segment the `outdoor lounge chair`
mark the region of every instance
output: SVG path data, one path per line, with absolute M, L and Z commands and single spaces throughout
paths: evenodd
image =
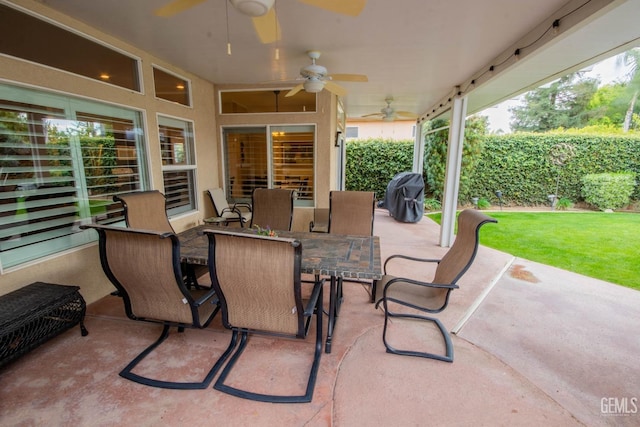
M 251 221 L 252 213 L 252 209 L 251 204 L 240 202 L 229 205 L 223 190 L 220 188 L 212 188 L 207 191 L 211 200 L 218 217 L 225 219 L 227 224 L 231 222 L 238 222 L 242 228 L 243 226 Z
M 220 298 L 223 325 L 234 332 L 227 352 L 236 349 L 214 385 L 216 389 L 235 396 L 258 401 L 278 403 L 293 403 L 308 402 L 312 399 L 322 351 L 322 281 L 314 282 L 308 299 L 304 301 L 301 280 L 301 266 L 302 248 L 298 240 L 217 230 L 205 230 L 209 240 L 209 266 L 213 286 Z M 271 335 L 275 337 L 304 339 L 309 331 L 311 317 L 316 314 L 316 332 L 314 354 L 304 394 L 286 396 L 254 392 L 240 389 L 227 384 L 227 378 L 246 347 L 248 335 L 254 333 Z M 266 382 L 265 387 L 271 387 L 270 379 L 257 374 L 254 380 Z
M 293 204 L 296 192 L 296 190 L 257 188 L 253 191 L 252 198 L 253 213 L 251 221 L 251 228 L 258 226 L 264 229 L 291 231 L 293 216 Z
M 166 211 L 166 198 L 164 194 L 157 190 L 150 190 L 148 191 L 139 191 L 115 195 L 112 200 L 122 203 L 123 207 L 125 222 L 129 228 L 171 233 L 175 232 L 169 221 Z M 184 279 L 187 286 L 201 287 L 197 279 L 207 273 L 207 266 L 197 266 L 185 263 L 183 265 Z
M 141 361 L 167 338 L 171 327 L 177 327 L 179 332 L 183 332 L 185 327 L 196 328 L 206 328 L 220 308 L 214 289 L 200 290 L 190 290 L 184 285 L 180 262 L 180 247 L 178 238 L 175 234 L 93 224 L 82 226 L 83 229 L 94 229 L 98 232 L 101 264 L 106 275 L 118 290 L 123 299 L 126 315 L 133 320 L 159 323 L 163 325 L 162 333 L 158 339 L 136 357 L 120 372 L 120 376 L 139 383 L 155 387 L 174 389 L 204 389 L 209 385 L 225 359 L 224 355 L 214 365 L 201 382 L 171 382 L 145 377 L 132 372 L 136 365 Z
M 457 220 L 458 228 L 457 235 L 454 243 L 442 259 L 424 259 L 403 255 L 393 255 L 387 258 L 384 264 L 384 277 L 373 286 L 376 303 L 376 308 L 383 304 L 385 317 L 384 321 L 383 340 L 388 353 L 429 358 L 449 362 L 453 362 L 453 346 L 450 337 L 443 324 L 437 318 L 425 315 L 393 311 L 394 303 L 406 307 L 426 313 L 439 313 L 447 307 L 451 290 L 459 288 L 456 283 L 470 267 L 476 255 L 479 242 L 479 228 L 486 223 L 496 223 L 497 221 L 474 209 L 467 209 L 460 213 Z M 397 349 L 390 345 L 387 339 L 387 329 L 390 318 L 404 318 L 435 323 L 445 341 L 445 356 L 432 353 Z M 387 268 L 392 260 L 401 259 L 418 262 L 432 262 L 437 263 L 434 279 L 430 282 L 387 275 Z

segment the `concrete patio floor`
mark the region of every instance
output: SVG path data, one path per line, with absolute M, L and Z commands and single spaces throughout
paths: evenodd
M 637 362 L 640 346 L 637 323 L 640 318 L 640 292 L 524 260 L 482 246 L 474 263 L 452 295 L 449 306 L 439 317 L 448 329 L 453 331 L 454 363 L 386 354 L 381 340 L 384 314 L 369 302 L 368 286 L 345 282 L 345 300 L 334 335 L 332 354 L 323 354 L 313 400 L 306 404 L 267 404 L 240 399 L 214 390 L 168 390 L 151 388 L 120 378 L 117 373 L 160 334 L 161 326 L 127 320 L 119 298 L 108 296 L 89 306 L 86 321 L 89 336 L 83 338 L 75 327 L 0 370 L 0 426 L 179 426 L 183 425 L 268 426 L 396 426 L 417 425 L 494 426 L 640 425 L 640 369 Z M 292 341 L 253 336 L 230 381 L 271 391 L 294 392 L 303 385 L 313 348 L 313 337 Z M 140 367 L 141 373 L 172 379 L 195 379 L 205 374 L 228 344 L 230 333 L 221 327 L 219 317 L 206 329 L 173 334 Z M 437 246 L 439 227 L 427 218 L 416 224 L 401 224 L 390 218 L 385 210 L 376 210 L 375 233 L 381 237 L 382 259 L 395 252 L 437 258 L 448 250 Z M 394 321 L 390 330 L 394 344 L 414 339 L 437 352 L 443 345 L 425 326 Z

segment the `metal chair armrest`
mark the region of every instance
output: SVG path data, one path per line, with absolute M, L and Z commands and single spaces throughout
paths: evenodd
M 216 295 L 215 291 L 212 287 L 211 290 L 201 297 L 194 301 L 194 306 L 198 307 L 205 303 L 214 296 Z
M 420 281 L 408 278 L 400 277 L 395 277 L 388 281 L 385 286 L 383 290 L 383 296 L 376 302 L 375 306 L 376 310 L 382 302 L 387 298 L 387 290 L 392 284 L 400 282 L 418 286 L 433 288 L 447 289 L 452 290 L 460 288 L 457 284 L 440 284 Z M 409 306 L 416 308 L 416 306 L 412 304 L 406 304 Z M 401 302 L 397 300 L 392 298 L 390 299 L 396 302 Z
M 325 281 L 325 279 L 321 279 L 314 282 L 314 287 L 307 305 L 304 310 L 304 315 L 309 316 L 313 315 L 320 294 Z
M 236 209 L 237 207 L 238 211 L 240 208 L 244 208 L 248 209 L 249 212 L 252 212 L 252 208 L 251 204 L 244 202 L 238 202 L 231 205 L 231 208 Z
M 438 263 L 442 260 L 440 259 L 431 259 L 414 257 L 406 255 L 399 254 L 395 254 L 388 257 L 385 261 L 383 268 L 384 273 L 386 274 L 387 265 L 391 260 L 396 259 L 404 259 L 412 261 L 421 262 L 429 262 Z

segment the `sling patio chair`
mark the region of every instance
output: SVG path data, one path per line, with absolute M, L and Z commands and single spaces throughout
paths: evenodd
M 447 331 L 439 319 L 421 313 L 440 313 L 447 307 L 451 291 L 460 287 L 456 284 L 472 264 L 475 258 L 479 243 L 479 231 L 481 226 L 487 223 L 497 223 L 497 220 L 487 216 L 477 210 L 471 209 L 466 209 L 459 214 L 457 222 L 457 235 L 453 245 L 441 259 L 426 259 L 398 254 L 388 257 L 384 264 L 384 277 L 374 285 L 374 292 L 377 308 L 382 304 L 384 311 L 383 341 L 387 352 L 395 354 L 430 358 L 443 361 L 453 362 L 453 344 Z M 397 349 L 392 346 L 387 339 L 388 326 L 390 318 L 402 318 L 435 323 L 445 342 L 445 356 L 427 352 Z M 387 274 L 387 269 L 392 263 L 402 259 L 410 262 L 437 263 L 435 274 L 431 283 L 411 278 L 397 277 Z M 393 311 L 401 306 L 416 310 L 421 314 Z
M 314 208 L 313 220 L 309 224 L 309 232 L 317 232 L 326 233 L 328 232 L 329 210 L 328 208 Z
M 308 402 L 312 400 L 322 349 L 322 281 L 313 282 L 310 291 L 306 286 L 303 294 L 301 275 L 302 248 L 299 240 L 243 233 L 236 233 L 222 229 L 205 230 L 209 241 L 209 266 L 213 286 L 220 299 L 223 325 L 233 331 L 228 351 L 236 349 L 216 381 L 214 388 L 235 396 L 252 400 L 277 403 L 295 403 Z M 304 394 L 291 395 L 263 393 L 245 390 L 228 384 L 227 379 L 246 347 L 249 334 L 264 334 L 279 338 L 296 338 L 304 340 L 308 333 L 311 319 L 316 314 L 316 332 L 314 354 Z M 270 384 L 271 378 L 260 374 L 252 376 L 256 381 L 261 381 L 268 390 L 278 385 Z M 302 298 L 305 294 L 310 294 L 307 300 Z
M 176 382 L 160 380 L 138 375 L 132 371 L 139 363 L 168 337 L 170 328 L 176 327 L 179 332 L 184 332 L 185 328 L 206 328 L 220 309 L 214 289 L 191 290 L 186 287 L 183 281 L 180 260 L 180 244 L 177 236 L 173 233 L 166 233 L 94 224 L 81 226 L 85 229 L 95 229 L 98 233 L 101 265 L 106 275 L 118 290 L 123 299 L 126 315 L 133 320 L 158 323 L 164 325 L 160 337 L 131 361 L 119 374 L 124 378 L 149 386 L 172 389 L 204 389 L 209 385 L 230 352 L 224 353 L 200 382 Z
M 329 196 L 330 202 L 328 225 L 328 232 L 331 234 L 337 234 L 361 236 L 372 236 L 375 216 L 375 193 L 363 191 L 331 191 Z M 375 282 L 370 283 L 359 280 L 349 280 L 338 277 L 337 290 L 338 297 L 335 304 L 336 316 L 339 311 L 343 298 L 343 281 L 347 281 L 367 284 L 371 290 Z M 372 295 L 371 302 L 374 301 Z
M 251 221 L 251 228 L 258 226 L 264 229 L 291 231 L 293 216 L 293 205 L 296 194 L 295 190 L 283 189 L 277 189 L 257 188 L 253 190 L 252 201 L 253 213 Z
M 157 190 L 151 190 L 149 191 L 137 191 L 113 196 L 113 200 L 122 203 L 124 211 L 124 216 L 127 227 L 139 229 L 153 230 L 159 232 L 166 232 L 173 233 L 174 230 L 169 221 L 166 211 L 166 198 L 164 194 Z
M 330 191 L 330 202 L 328 226 L 328 232 L 332 234 L 337 234 L 363 236 L 371 236 L 373 233 L 375 202 L 375 193 L 363 191 Z
M 115 195 L 112 200 L 122 203 L 126 225 L 130 228 L 172 233 L 175 232 L 169 221 L 166 210 L 166 198 L 164 194 L 157 190 L 147 190 Z M 184 263 L 183 267 L 185 275 L 184 279 L 187 286 L 192 286 L 196 288 L 202 288 L 197 278 L 209 273 L 207 267 L 194 265 Z
M 207 191 L 218 217 L 224 218 L 227 225 L 231 222 L 238 222 L 242 228 L 243 226 L 251 221 L 252 213 L 252 207 L 250 204 L 241 202 L 229 204 L 223 190 L 220 188 L 212 188 Z

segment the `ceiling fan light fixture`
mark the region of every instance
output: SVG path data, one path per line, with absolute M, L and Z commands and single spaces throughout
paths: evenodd
M 248 16 L 257 17 L 265 15 L 270 10 L 273 5 L 275 0 L 229 0 L 234 8 L 235 8 L 240 12 Z
M 304 82 L 303 86 L 305 91 L 311 93 L 317 93 L 322 91 L 324 87 L 324 82 L 320 80 L 316 79 L 309 79 Z

